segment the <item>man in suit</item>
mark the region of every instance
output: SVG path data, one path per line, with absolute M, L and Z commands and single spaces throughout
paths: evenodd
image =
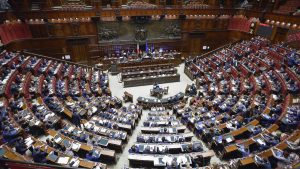
M 34 149 L 33 147 L 32 154 L 32 155 L 34 162 L 39 163 L 45 163 L 47 162 L 46 158 L 45 158 L 47 154 L 46 153 L 41 151 L 40 148 L 41 147 L 35 147 Z
M 75 111 L 73 114 L 72 119 L 73 124 L 75 124 L 75 126 L 80 127 L 80 125 L 81 117 L 79 113 Z

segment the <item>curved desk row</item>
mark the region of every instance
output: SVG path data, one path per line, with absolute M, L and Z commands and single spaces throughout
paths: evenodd
M 161 107 L 161 106 L 165 107 L 172 108 L 173 105 L 183 100 L 184 98 L 184 93 L 181 92 L 173 96 L 167 98 L 159 99 L 146 98 L 142 97 L 138 97 L 137 100 L 138 104 L 142 106 L 143 108 L 144 109 L 154 107 Z

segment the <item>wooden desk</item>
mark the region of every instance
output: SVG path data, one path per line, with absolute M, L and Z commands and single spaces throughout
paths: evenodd
M 106 168 L 106 164 L 100 163 L 98 163 L 94 162 L 79 158 L 79 166 L 87 168 L 92 168 L 96 166 L 97 164 L 104 168 Z M 32 139 L 35 140 L 34 147 L 41 147 L 41 150 L 47 153 L 48 154 L 54 151 L 56 151 L 56 149 L 54 149 L 54 148 L 47 145 L 46 144 L 46 143 L 40 141 L 34 138 Z M 60 152 L 58 152 L 58 157 L 59 157 L 68 156 Z M 47 159 L 50 161 L 57 164 L 57 162 L 55 161 L 51 161 L 53 160 Z M 47 149 L 44 148 L 48 147 L 47 148 Z M 71 160 L 72 156 L 70 159 Z
M 151 70 L 159 68 L 163 68 L 165 69 L 174 67 L 174 65 L 170 63 L 155 63 L 157 64 L 153 64 L 147 65 L 148 64 L 140 65 L 124 66 L 122 66 L 121 71 L 122 73 L 135 71 L 140 70 Z
M 246 166 L 251 164 L 255 164 L 254 158 L 252 157 L 246 157 L 248 158 L 241 159 L 240 162 L 242 166 Z
M 96 164 L 95 162 L 84 160 L 80 160 L 79 166 L 82 167 L 86 168 L 90 168 L 90 169 L 94 167 Z
M 161 76 L 163 75 L 155 76 L 143 77 L 129 78 L 128 78 L 124 80 L 124 87 L 132 87 L 137 86 L 150 85 L 156 83 L 154 82 L 161 84 L 163 83 L 178 82 L 180 81 L 180 75 L 178 74 L 168 74 L 168 75 Z
M 121 76 L 121 80 L 123 80 L 134 77 L 139 77 L 155 75 L 164 74 L 173 74 L 177 73 L 177 69 L 175 68 L 168 68 L 166 69 L 160 68 L 158 69 L 152 70 L 138 71 L 122 73 Z
M 133 102 L 133 95 L 129 93 L 126 91 L 124 93 L 123 100 L 126 102 Z
M 7 159 L 19 161 L 29 162 L 31 161 L 25 158 L 25 157 L 18 153 L 13 151 L 11 148 L 5 145 L 2 147 L 2 148 L 4 152 L 3 157 L 7 158 Z
M 115 160 L 115 152 L 114 150 L 104 149 L 100 147 L 96 147 L 87 145 L 87 144 L 76 141 L 74 141 L 74 140 L 63 135 L 58 133 L 57 131 L 50 129 L 49 131 L 48 129 L 48 134 L 52 136 L 52 137 L 56 137 L 54 136 L 58 135 L 62 138 L 71 142 L 77 142 L 81 145 L 80 148 L 82 150 L 86 152 L 88 152 L 94 149 L 95 149 L 99 150 L 100 154 L 106 157 L 107 158 Z M 63 142 L 59 143 L 62 144 L 62 143 Z

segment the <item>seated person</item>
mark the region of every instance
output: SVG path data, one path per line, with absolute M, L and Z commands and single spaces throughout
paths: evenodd
M 80 126 L 81 117 L 79 113 L 75 111 L 73 114 L 72 119 L 73 124 L 77 127 L 81 127 Z
M 257 167 L 258 166 L 265 169 L 271 169 L 272 168 L 270 162 L 268 160 L 261 157 L 257 155 L 256 154 L 254 158 L 256 165 L 257 163 Z
M 15 142 L 17 137 L 19 133 L 18 132 L 14 127 L 10 125 L 11 126 L 6 126 L 4 129 L 3 134 L 4 142 L 12 143 Z
M 279 143 L 279 139 L 274 136 L 273 136 L 269 134 L 264 134 L 262 135 L 268 146 L 274 146 L 278 144 Z
M 100 158 L 101 154 L 97 151 L 96 150 L 92 150 L 86 154 L 86 159 L 92 161 L 98 162 Z
M 297 140 L 293 142 L 288 141 L 285 143 L 287 143 L 290 150 L 295 151 L 299 151 L 300 149 L 300 147 L 299 142 L 300 144 L 300 139 L 297 139 Z
M 256 135 L 262 131 L 262 128 L 259 126 L 254 126 L 252 130 L 252 135 Z
M 17 140 L 15 145 L 16 151 L 17 152 L 22 155 L 24 155 L 27 150 L 27 147 L 25 143 L 23 138 L 21 137 L 19 137 L 18 140 Z
M 288 154 L 288 153 L 276 148 L 273 148 L 272 151 L 274 157 L 281 162 L 286 163 L 284 164 L 289 164 L 290 162 L 291 161 L 287 158 Z
M 153 85 L 153 89 L 159 89 L 159 85 L 156 81 Z
M 244 146 L 244 145 L 237 144 L 238 149 L 239 151 L 242 155 L 242 157 L 247 157 L 250 153 L 249 148 Z
M 36 147 L 32 149 L 32 157 L 34 161 L 34 162 L 39 163 L 46 163 L 47 161 L 46 157 L 47 155 L 48 154 L 40 150 L 40 147 Z
M 138 153 L 139 151 L 139 147 L 136 145 L 131 145 L 133 146 L 129 149 L 129 153 Z
M 192 95 L 196 95 L 197 93 L 197 89 L 194 83 L 193 83 L 189 89 L 189 94 Z

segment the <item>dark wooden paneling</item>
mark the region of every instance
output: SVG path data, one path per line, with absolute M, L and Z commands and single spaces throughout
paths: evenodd
M 273 29 L 275 30 L 273 31 L 276 31 L 272 40 L 273 40 L 273 43 L 278 43 L 286 40 L 286 38 L 288 34 L 288 32 L 289 30 L 285 28 L 277 27 Z
M 90 42 L 88 38 L 84 37 L 72 37 L 74 38 L 70 38 L 66 39 L 67 49 L 71 56 L 71 60 L 74 62 L 88 62 L 89 58 L 90 58 L 88 50 L 88 46 Z
M 152 42 L 148 42 L 149 44 L 153 43 L 155 47 L 162 47 L 166 49 L 175 49 L 180 51 L 184 54 L 200 54 L 206 52 L 201 48 L 204 46 L 209 46 L 211 51 L 212 50 L 220 46 L 235 40 L 251 38 L 250 34 L 234 31 L 230 31 L 225 30 L 221 31 L 201 31 L 199 35 L 194 35 L 187 32 L 182 33 L 182 39 L 178 40 L 160 41 Z M 86 58 L 89 58 L 90 54 L 89 50 L 95 50 L 94 48 L 88 47 L 88 43 L 82 45 L 76 46 L 70 46 L 70 44 L 66 42 L 69 37 L 62 37 L 58 38 L 40 38 L 24 40 L 20 40 L 12 42 L 5 47 L 9 50 L 21 50 L 26 49 L 26 50 L 38 53 L 57 58 L 61 58 L 63 55 L 68 54 L 76 56 L 74 61 L 86 61 Z M 97 56 L 103 57 L 104 53 L 104 48 L 105 50 L 109 49 L 113 50 L 117 46 L 126 48 L 129 46 L 135 46 L 135 42 L 127 42 L 120 44 L 110 44 L 108 43 L 100 45 L 100 48 L 97 47 L 97 50 L 93 52 L 93 56 Z M 96 44 L 97 40 L 97 36 L 82 36 L 88 39 L 90 44 Z M 97 51 L 100 52 L 97 54 Z

